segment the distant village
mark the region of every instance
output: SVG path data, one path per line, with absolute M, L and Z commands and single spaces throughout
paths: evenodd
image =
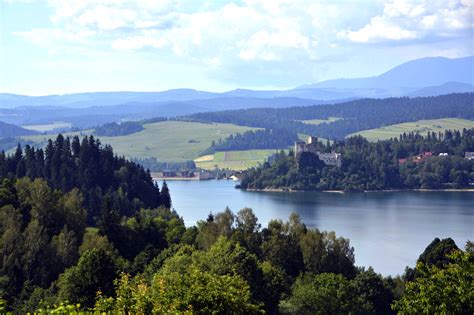
M 428 152 L 422 152 L 421 154 L 414 156 L 410 158 L 402 158 L 398 160 L 400 166 L 410 161 L 416 164 L 418 164 L 425 161 L 426 159 L 431 157 L 435 155 L 430 151 L 426 151 Z M 474 160 L 474 152 L 465 152 L 465 159 L 472 160 Z M 450 155 L 447 153 L 440 153 L 439 152 L 438 156 L 445 157 Z

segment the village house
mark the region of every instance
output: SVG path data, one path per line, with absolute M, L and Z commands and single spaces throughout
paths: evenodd
M 428 158 L 433 156 L 433 153 L 428 151 L 429 152 L 424 152 L 421 154 L 414 157 L 413 160 L 414 163 L 420 163 L 427 159 Z
M 423 162 L 428 158 L 433 156 L 433 153 L 429 151 L 427 151 L 412 157 L 411 160 L 412 162 L 417 164 Z M 401 158 L 398 160 L 399 164 L 400 165 L 401 165 L 405 163 L 410 159 L 406 158 Z M 446 153 L 440 153 L 439 156 L 448 156 L 448 154 Z
M 313 136 L 309 136 L 306 143 L 303 141 L 295 142 L 294 147 L 294 154 L 296 159 L 301 153 L 305 152 L 309 152 L 314 154 L 327 165 L 341 167 L 342 163 L 342 154 L 333 152 L 329 153 L 323 153 L 318 150 L 318 138 Z

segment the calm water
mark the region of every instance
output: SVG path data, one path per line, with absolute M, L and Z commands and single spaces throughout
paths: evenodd
M 372 266 L 376 271 L 385 275 L 394 275 L 403 273 L 405 266 L 414 266 L 416 260 L 427 245 L 436 237 L 442 238 L 452 237 L 459 247 L 464 247 L 466 240 L 474 240 L 474 193 L 468 192 L 387 192 L 344 194 L 309 192 L 288 193 L 248 192 L 234 189 L 235 182 L 229 181 L 168 181 L 172 197 L 173 206 L 184 219 L 187 225 L 193 225 L 196 221 L 206 219 L 210 212 L 215 213 L 224 210 L 227 205 L 235 212 L 244 207 L 252 208 L 263 227 L 273 218 L 286 220 L 292 212 L 297 212 L 308 227 L 314 227 L 324 230 L 334 230 L 338 235 L 350 239 L 351 245 L 355 247 L 356 264 L 362 266 Z

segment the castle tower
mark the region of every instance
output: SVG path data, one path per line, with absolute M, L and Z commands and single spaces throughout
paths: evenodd
M 307 140 L 307 144 L 317 144 L 318 142 L 318 137 L 313 136 L 309 136 Z

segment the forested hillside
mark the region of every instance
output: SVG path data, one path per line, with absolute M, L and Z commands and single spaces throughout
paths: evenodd
M 36 149 L 27 145 L 23 151 L 19 145 L 15 154 L 10 156 L 0 152 L 0 299 L 6 300 L 12 309 L 21 312 L 35 309 L 43 299 L 47 299 L 52 293 L 59 298 L 70 301 L 72 292 L 81 292 L 74 301 L 81 303 L 94 298 L 97 291 L 112 293 L 112 281 L 118 276 L 117 269 L 128 259 L 132 259 L 145 249 L 152 251 L 162 249 L 167 246 L 166 236 L 158 232 L 169 224 L 183 224 L 176 215 L 168 210 L 171 206 L 171 200 L 165 183 L 160 191 L 146 171 L 139 165 L 115 156 L 110 146 L 102 146 L 99 140 L 90 137 L 69 139 L 59 135 L 54 142 L 50 139 L 45 149 Z M 149 221 L 159 215 L 167 219 L 161 222 Z M 89 284 L 82 288 L 83 281 L 94 281 Z M 93 269 L 80 270 L 81 267 Z M 100 262 L 105 265 L 93 265 Z
M 26 176 L 33 180 L 37 178 L 45 179 L 52 189 L 58 189 L 63 192 L 68 192 L 76 188 L 79 189 L 84 199 L 84 205 L 88 211 L 88 223 L 97 223 L 104 205 L 108 203 L 117 205 L 116 209 L 120 215 L 131 215 L 143 207 L 159 207 L 161 203 L 159 190 L 153 182 L 149 174 L 139 165 L 116 156 L 110 146 L 102 146 L 100 141 L 92 136 L 85 137 L 81 140 L 77 136 L 70 139 L 59 135 L 54 141 L 50 139 L 44 149 L 31 147 L 27 144 L 23 150 L 18 144 L 15 154 L 10 156 L 0 153 L 0 177 L 13 180 Z
M 100 136 L 105 136 L 112 137 L 132 134 L 140 131 L 144 129 L 142 123 L 138 122 L 131 121 L 129 122 L 125 122 L 118 124 L 114 122 L 105 124 L 98 127 L 94 130 L 95 135 Z
M 474 119 L 474 93 L 462 93 L 445 95 L 434 97 L 371 99 L 358 100 L 332 105 L 325 105 L 276 109 L 269 108 L 251 109 L 193 114 L 182 119 L 213 122 L 230 123 L 238 125 L 274 129 L 281 128 L 294 132 L 317 136 L 330 139 L 341 139 L 350 134 L 358 131 L 376 128 L 383 126 L 425 119 L 433 119 L 450 117 L 457 118 Z M 326 119 L 330 117 L 337 117 L 341 119 L 328 123 L 324 123 L 317 125 L 305 124 L 300 120 L 321 119 Z
M 280 153 L 271 164 L 266 163 L 260 167 L 248 170 L 241 179 L 241 187 L 245 189 L 265 189 L 318 190 L 368 190 L 425 188 L 432 189 L 469 187 L 470 183 L 474 182 L 474 160 L 464 159 L 465 153 L 474 151 L 474 129 L 460 131 L 447 131 L 443 134 L 430 133 L 425 137 L 415 133 L 404 134 L 394 139 L 372 143 L 359 136 L 352 137 L 346 140 L 329 144 L 319 143 L 319 151 L 324 152 L 337 152 L 342 154 L 342 164 L 340 168 L 326 165 L 314 154 L 306 152 L 295 158 L 292 151 L 288 154 Z
M 240 314 L 349 314 L 382 314 L 418 312 L 430 306 L 436 312 L 470 314 L 474 310 L 472 292 L 473 245 L 468 243 L 464 252 L 451 240 L 435 240 L 420 257 L 416 268 L 408 270 L 403 278 L 382 277 L 372 270 L 355 267 L 355 251 L 348 240 L 333 233 L 307 228 L 296 214 L 291 215 L 288 222 L 272 219 L 264 229 L 251 209 L 242 209 L 236 215 L 228 209 L 198 222 L 196 226 L 186 227 L 182 219 L 171 209 L 171 200 L 167 185 L 163 183 L 161 191 L 154 185 L 146 171 L 134 163 L 115 157 L 110 147 L 104 147 L 93 137 L 66 139 L 61 136 L 50 142 L 45 150 L 26 147 L 12 156 L 0 155 L 0 312 L 72 313 L 82 311 L 135 314 L 155 313 Z M 460 289 L 455 292 L 438 290 L 446 287 Z M 418 140 L 412 142 L 415 147 L 426 145 Z M 458 144 L 452 151 L 455 155 L 463 146 Z M 460 137 L 454 134 L 450 141 L 457 142 Z
M 211 154 L 217 151 L 230 151 L 256 149 L 280 149 L 285 148 L 299 139 L 296 133 L 283 129 L 265 129 L 263 130 L 250 130 L 243 133 L 244 134 L 238 133 L 234 135 L 231 135 L 223 140 L 221 139 L 212 142 L 211 147 L 201 153 L 202 155 Z
M 3 122 L 0 121 L 0 138 L 15 137 L 26 135 L 32 135 L 37 134 L 37 132 L 30 130 L 25 129 L 21 127 Z
M 24 196 L 25 189 L 45 187 L 45 183 L 39 180 L 34 182 L 24 179 L 11 186 L 2 184 L 2 194 L 17 191 L 17 195 L 10 198 L 10 204 L 2 203 L 0 226 L 3 232 L 0 270 L 2 274 L 0 312 L 5 310 L 68 313 L 88 310 L 97 312 L 143 314 L 147 313 L 226 314 L 368 314 L 417 313 L 427 308 L 440 312 L 470 314 L 474 309 L 472 302 L 473 245 L 469 241 L 464 252 L 450 239 L 435 239 L 420 256 L 416 267 L 408 270 L 402 278 L 383 277 L 371 269 L 357 268 L 354 264 L 354 249 L 347 240 L 333 233 L 307 228 L 296 214 L 290 216 L 289 221 L 272 220 L 262 229 L 252 210 L 247 208 L 234 214 L 229 210 L 210 216 L 193 227 L 185 228 L 183 222 L 172 212 L 165 210 L 144 210 L 119 224 L 119 230 L 134 237 L 133 248 L 141 250 L 133 257 L 123 257 L 102 229 L 97 232 L 84 230 L 75 192 L 66 194 L 57 205 L 55 216 L 47 216 L 47 212 L 30 209 L 31 219 L 22 218 L 21 208 L 14 208 L 13 203 L 19 203 L 27 207 L 50 196 L 51 191 L 29 199 Z M 44 224 L 67 222 L 59 232 Z M 440 288 L 455 288 L 460 291 L 444 290 Z M 15 284 L 25 282 L 16 289 Z

